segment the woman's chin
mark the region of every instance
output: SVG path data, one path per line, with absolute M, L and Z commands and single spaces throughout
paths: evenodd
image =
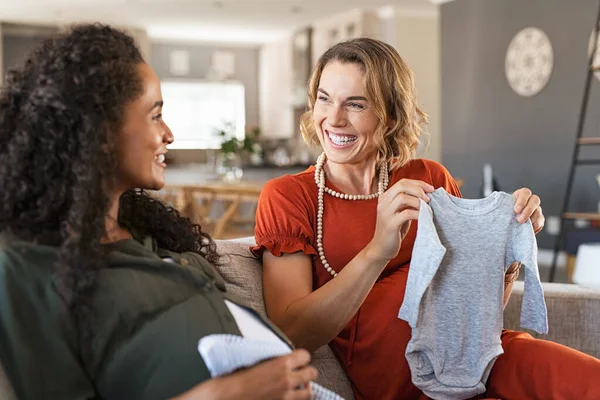
M 163 177 L 160 178 L 156 177 L 150 182 L 148 182 L 142 186 L 140 187 L 145 190 L 158 191 L 164 188 L 165 184 L 165 181 Z
M 325 148 L 325 152 L 327 159 L 333 162 L 339 163 L 343 163 L 348 162 L 355 158 L 355 152 L 350 148 L 346 148 L 342 149 L 329 146 Z

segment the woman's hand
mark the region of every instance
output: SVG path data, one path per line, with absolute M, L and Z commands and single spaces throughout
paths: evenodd
M 411 221 L 418 219 L 421 199 L 428 203 L 430 200 L 427 194 L 433 192 L 434 187 L 422 181 L 406 179 L 402 179 L 394 185 L 379 197 L 377 211 L 377 219 L 374 237 L 368 245 L 369 252 L 372 257 L 388 261 L 396 257 L 400 249 L 402 241 L 406 235 L 410 227 Z
M 523 223 L 530 219 L 532 223 L 534 231 L 536 234 L 543 229 L 545 222 L 545 218 L 542 212 L 542 208 L 540 207 L 541 201 L 537 195 L 532 194 L 531 190 L 527 188 L 521 188 L 513 193 L 513 197 L 515 198 L 515 205 L 514 210 L 517 215 L 517 219 L 519 223 Z
M 514 262 L 507 270 L 505 274 L 504 283 L 504 298 L 503 302 L 504 308 L 507 306 L 509 299 L 511 295 L 514 284 L 519 275 L 521 264 L 520 262 Z
M 310 354 L 307 350 L 297 350 L 290 354 L 267 361 L 253 367 L 239 371 L 229 375 L 207 381 L 197 386 L 173 400 L 227 400 L 231 399 L 266 400 L 311 400 L 312 392 L 309 383 L 316 378 L 317 372 L 314 368 L 309 366 Z

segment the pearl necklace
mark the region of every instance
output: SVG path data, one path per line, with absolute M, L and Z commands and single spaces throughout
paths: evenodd
M 314 177 L 318 188 L 318 202 L 317 225 L 317 250 L 324 267 L 333 277 L 336 277 L 338 274 L 329 264 L 325 256 L 322 243 L 323 237 L 323 222 L 324 200 L 324 192 L 335 197 L 347 200 L 368 200 L 377 198 L 387 189 L 389 182 L 387 163 L 382 164 L 379 171 L 378 192 L 367 195 L 351 195 L 338 192 L 326 187 L 324 165 L 327 157 L 324 152 L 318 158 L 315 167 L 315 173 Z

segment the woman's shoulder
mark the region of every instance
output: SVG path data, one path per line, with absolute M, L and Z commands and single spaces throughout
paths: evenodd
M 80 366 L 75 350 L 77 346 L 77 330 L 64 305 L 63 299 L 58 293 L 53 280 L 54 265 L 58 259 L 59 247 L 40 245 L 0 234 L 0 302 L 2 309 L 0 316 L 0 328 L 5 346 L 0 346 L 0 358 L 19 398 L 38 398 L 47 397 L 51 392 L 53 398 L 88 398 L 94 394 L 93 388 L 89 383 L 89 379 Z M 51 368 L 39 368 L 49 359 L 53 360 Z M 30 360 L 23 364 L 23 359 Z
M 398 181 L 401 179 L 410 179 L 421 180 L 436 186 L 443 185 L 447 180 L 452 178 L 448 170 L 440 163 L 436 161 L 427 159 L 418 158 L 411 160 L 404 165 L 392 171 L 392 182 Z
M 460 189 L 455 180 L 447 169 L 441 164 L 433 160 L 421 159 L 413 159 L 403 166 L 399 168 L 394 169 L 389 183 L 392 185 L 402 179 L 410 179 L 423 181 L 430 184 L 435 188 L 443 188 L 449 193 L 457 197 L 461 197 Z
M 22 275 L 26 275 L 30 278 L 37 275 L 49 276 L 53 265 L 58 259 L 59 247 L 38 244 L 22 240 L 8 234 L 2 233 L 0 236 L 0 272 L 3 278 L 9 276 L 16 277 Z
M 263 187 L 263 191 L 279 191 L 302 190 L 310 187 L 315 186 L 314 176 L 315 166 L 311 166 L 304 171 L 294 174 L 286 174 L 268 181 Z
M 418 171 L 424 171 L 436 173 L 447 173 L 447 168 L 438 162 L 433 160 L 420 158 L 416 158 L 410 160 L 407 164 L 400 168 L 401 169 L 413 170 Z
M 297 205 L 311 203 L 311 198 L 316 201 L 317 187 L 314 178 L 314 166 L 312 166 L 301 172 L 294 174 L 288 174 L 269 180 L 263 187 L 261 193 L 259 202 L 263 204 L 266 202 L 274 204 L 291 203 Z

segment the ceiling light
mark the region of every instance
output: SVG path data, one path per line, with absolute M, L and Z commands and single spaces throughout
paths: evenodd
M 148 27 L 147 32 L 149 37 L 158 40 L 173 40 L 215 42 L 227 43 L 250 44 L 261 44 L 272 41 L 284 36 L 287 31 L 283 30 L 261 29 L 251 29 L 243 27 L 228 27 L 221 25 L 203 25 L 202 27 L 194 26 L 152 25 Z

